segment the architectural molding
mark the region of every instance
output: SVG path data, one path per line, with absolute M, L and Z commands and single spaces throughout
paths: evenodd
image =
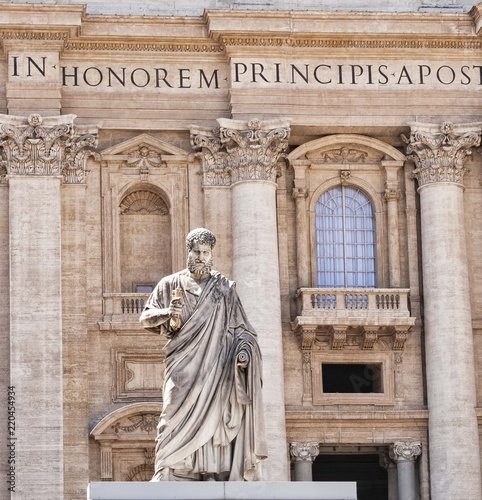
M 93 150 L 97 143 L 97 127 L 90 127 L 74 126 L 75 115 L 69 115 L 42 118 L 39 114 L 31 114 L 27 118 L 4 115 L 0 115 L 0 138 L 2 142 L 0 149 L 0 176 L 4 179 L 8 176 L 18 175 L 61 176 L 65 184 L 84 184 L 86 180 L 86 159 L 94 154 Z
M 409 139 L 402 134 L 402 138 L 406 144 L 407 157 L 414 162 L 416 168 L 413 172 L 413 176 L 418 180 L 420 187 L 437 182 L 450 182 L 462 185 L 464 176 L 469 170 L 465 163 L 467 158 L 472 154 L 471 148 L 479 146 L 481 139 L 481 124 L 453 124 L 449 122 L 445 122 L 440 125 L 432 124 L 426 124 L 414 122 L 410 124 L 411 130 Z
M 412 442 L 404 441 L 399 441 L 390 445 L 389 450 L 389 456 L 392 461 L 396 463 L 403 462 L 415 462 L 422 452 L 422 446 L 421 442 L 417 441 Z
M 207 129 L 200 127 L 191 127 L 191 143 L 194 149 L 202 150 L 197 154 L 202 157 L 203 167 L 203 186 L 229 186 L 237 182 L 244 181 L 268 180 L 274 182 L 279 175 L 278 166 L 278 161 L 283 157 L 288 145 L 288 140 L 290 132 L 289 121 L 285 119 L 264 121 L 256 119 L 245 121 L 221 118 L 217 120 L 220 126 L 215 129 Z

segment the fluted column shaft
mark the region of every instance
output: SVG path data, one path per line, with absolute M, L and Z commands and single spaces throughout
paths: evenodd
M 419 181 L 425 322 L 427 386 L 429 417 L 429 441 L 431 488 L 432 498 L 439 500 L 451 500 L 455 498 L 481 499 L 480 454 L 477 420 L 475 412 L 476 396 L 473 339 L 472 330 L 463 198 L 463 177 L 466 171 L 464 163 L 465 157 L 470 154 L 470 147 L 480 144 L 480 126 L 471 127 L 466 125 L 455 126 L 446 123 L 442 126 L 413 124 L 407 152 L 416 165 L 414 175 Z
M 9 195 L 10 263 L 10 383 L 15 389 L 16 430 L 15 441 L 16 494 L 21 498 L 45 498 L 60 500 L 64 499 L 64 415 L 62 319 L 61 226 L 62 222 L 61 195 L 62 182 L 72 184 L 82 183 L 85 179 L 85 160 L 89 153 L 84 149 L 96 141 L 93 135 L 78 136 L 74 134 L 73 115 L 45 118 L 35 115 L 26 118 L 1 115 L 0 120 L 0 136 Z
M 268 459 L 261 464 L 263 480 L 276 481 L 288 479 L 288 470 L 285 417 L 282 337 L 276 205 L 276 179 L 279 173 L 278 160 L 286 148 L 289 134 L 288 122 L 279 120 L 264 122 L 255 120 L 248 122 L 218 118 L 219 131 L 207 131 L 196 127 L 191 130 L 193 147 L 202 148 L 203 162 L 203 176 L 205 184 L 212 186 L 231 186 L 231 205 L 233 248 L 233 277 L 237 284 L 237 288 L 248 317 L 257 332 L 263 359 L 263 393 L 268 451 Z

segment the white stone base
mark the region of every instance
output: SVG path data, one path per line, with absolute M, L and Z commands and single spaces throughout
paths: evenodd
M 260 482 L 94 482 L 89 484 L 87 496 L 87 500 L 357 500 L 356 482 Z

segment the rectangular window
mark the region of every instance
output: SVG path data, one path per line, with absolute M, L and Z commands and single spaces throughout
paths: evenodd
M 322 363 L 322 389 L 324 394 L 329 393 L 343 393 L 347 394 L 358 393 L 383 393 L 382 364 L 367 364 L 361 363 L 353 364 L 335 363 L 337 364 L 327 363 Z
M 150 284 L 134 284 L 134 293 L 144 293 L 142 294 L 150 293 L 153 291 L 154 287 L 154 285 Z
M 313 405 L 372 405 L 389 406 L 394 404 L 394 385 L 393 352 L 386 351 L 380 352 L 358 352 L 325 350 L 327 351 L 313 351 L 311 362 Z

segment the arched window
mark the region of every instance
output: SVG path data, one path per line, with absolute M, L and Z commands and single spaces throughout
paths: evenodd
M 343 185 L 334 188 L 322 194 L 316 204 L 316 247 L 317 269 L 317 287 L 331 287 L 350 288 L 355 287 L 372 288 L 376 286 L 375 258 L 375 224 L 372 204 L 367 196 L 357 188 Z

